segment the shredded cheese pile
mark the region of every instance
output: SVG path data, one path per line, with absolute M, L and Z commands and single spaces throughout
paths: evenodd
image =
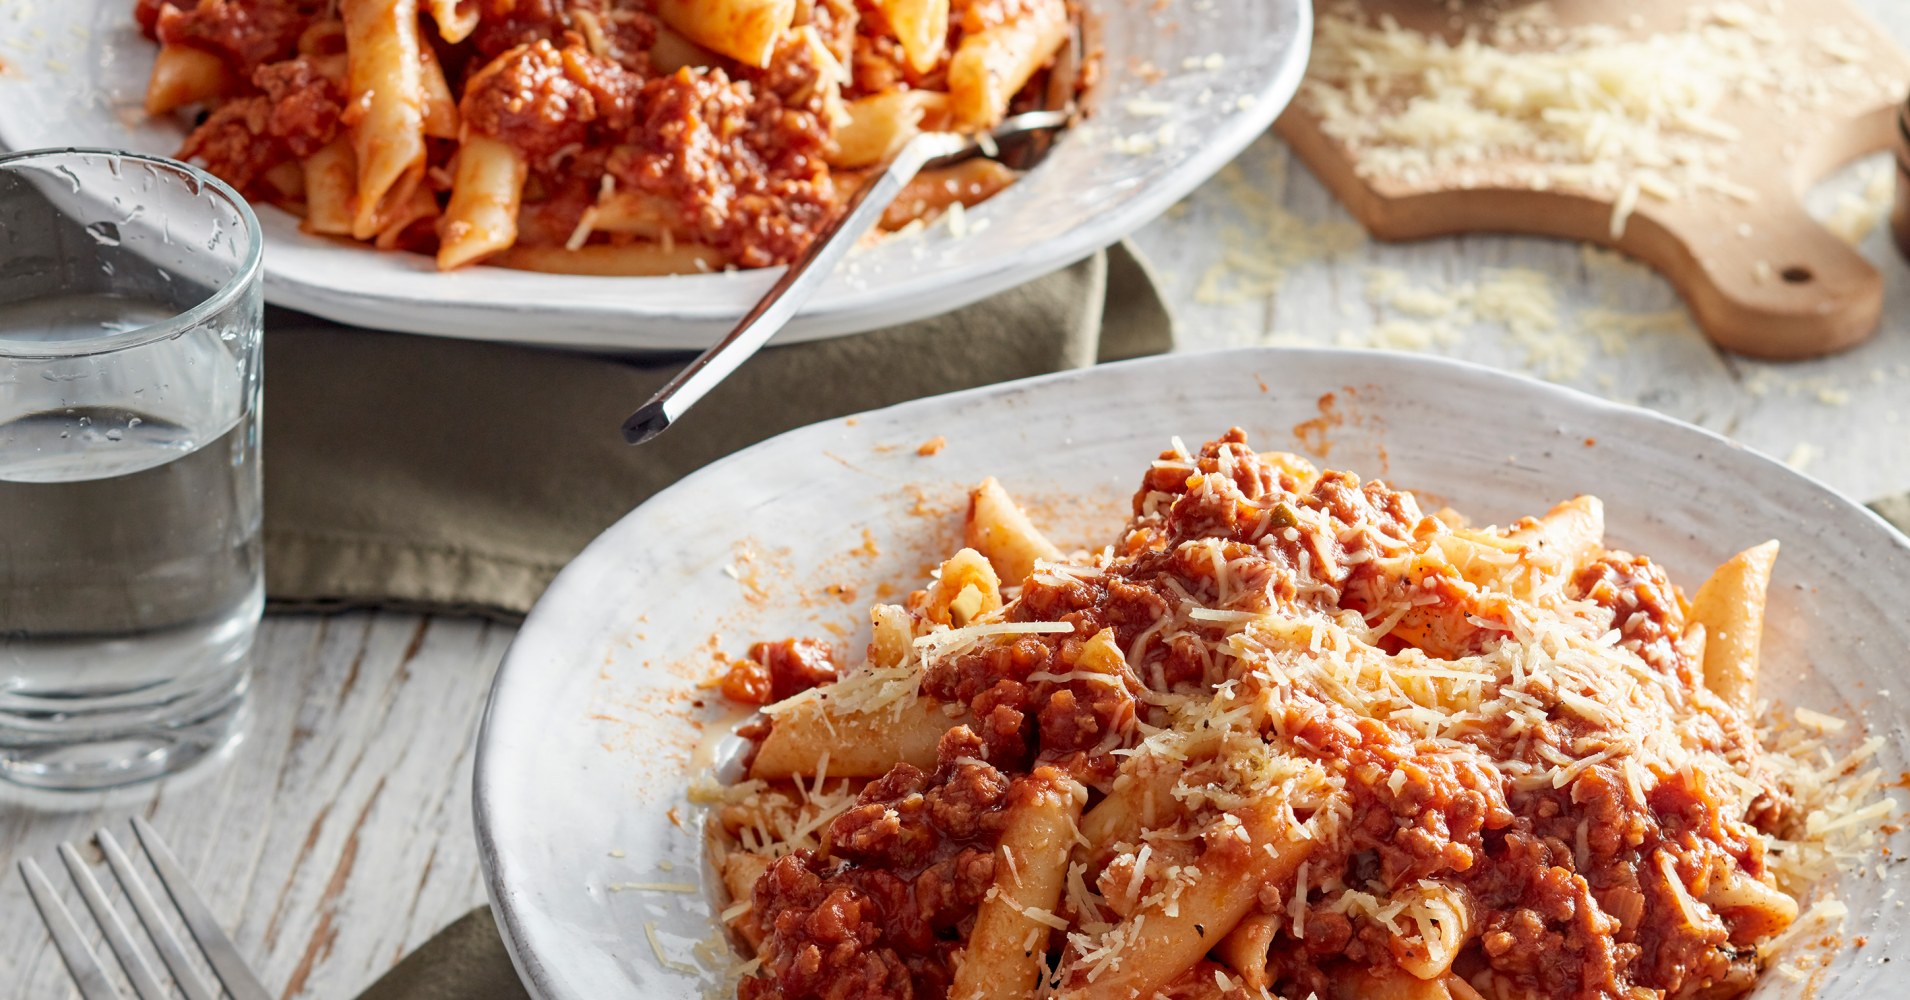
M 1822 29 L 1804 44 L 1788 36 L 1766 8 L 1735 2 L 1694 8 L 1684 29 L 1640 37 L 1610 25 L 1560 26 L 1544 2 L 1499 14 L 1487 29 L 1452 42 L 1403 28 L 1387 19 L 1374 24 L 1357 3 L 1340 2 L 1321 12 L 1303 101 L 1329 134 L 1352 149 L 1360 175 L 1420 186 L 1437 177 L 1466 187 L 1493 184 L 1573 191 L 1613 199 L 1612 236 L 1618 238 L 1643 197 L 1669 201 L 1709 196 L 1747 204 L 1758 195 L 1732 178 L 1740 130 L 1718 114 L 1729 100 L 1748 100 L 1778 116 L 1806 114 L 1827 106 L 1852 107 L 1901 90 L 1904 81 L 1883 78 L 1867 64 L 1864 48 L 1834 29 Z

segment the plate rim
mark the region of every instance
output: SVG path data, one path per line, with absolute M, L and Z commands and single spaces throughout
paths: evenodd
M 1573 387 L 1461 359 L 1412 352 L 1331 347 L 1265 346 L 1149 356 L 1034 376 L 911 400 L 855 414 L 851 418 L 906 416 L 909 411 L 1024 393 L 1039 386 L 1100 378 L 1103 372 L 1135 370 L 1158 365 L 1192 364 L 1241 370 L 1270 367 L 1281 358 L 1301 355 L 1339 360 L 1351 372 L 1379 357 L 1386 364 L 1424 365 L 1443 385 L 1452 375 L 1517 386 L 1571 406 L 1580 414 L 1631 423 L 1635 430 L 1657 429 L 1708 448 L 1738 453 L 1774 474 L 1792 478 L 1825 501 L 1859 515 L 1859 522 L 1880 535 L 1877 542 L 1910 565 L 1910 538 L 1864 505 L 1827 483 L 1715 431 L 1636 405 L 1613 401 Z M 472 814 L 487 899 L 504 945 L 527 991 L 537 1000 L 591 1000 L 556 992 L 535 952 L 504 876 L 507 866 L 498 852 L 494 827 L 497 811 L 491 787 L 497 762 L 490 738 L 504 691 L 513 686 L 512 662 L 522 647 L 544 644 L 543 632 L 555 625 L 538 617 L 550 595 L 568 592 L 591 570 L 577 567 L 614 556 L 626 527 L 643 507 L 677 491 L 692 492 L 713 468 L 751 460 L 758 451 L 780 447 L 786 438 L 817 433 L 847 417 L 822 420 L 784 432 L 711 462 L 637 505 L 600 533 L 562 569 L 528 614 L 500 660 L 475 737 L 472 778 Z

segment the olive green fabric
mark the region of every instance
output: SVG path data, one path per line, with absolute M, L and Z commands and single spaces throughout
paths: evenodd
M 529 1000 L 500 938 L 490 909 L 481 906 L 461 917 L 407 957 L 360 996 L 359 1000 Z
M 642 362 L 503 345 L 355 330 L 292 314 L 267 315 L 264 453 L 267 594 L 274 610 L 320 611 L 370 607 L 521 618 L 559 569 L 601 531 L 648 496 L 718 458 L 792 427 L 919 397 L 1166 350 L 1173 346 L 1170 318 L 1144 265 L 1120 247 L 944 316 L 862 335 L 769 349 L 752 359 L 663 436 L 638 448 L 621 441 L 621 421 L 688 358 Z
M 1910 534 L 1910 493 L 1875 500 L 1868 505 L 1871 510 L 1905 534 Z

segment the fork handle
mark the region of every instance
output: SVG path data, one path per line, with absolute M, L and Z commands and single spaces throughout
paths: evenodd
M 693 360 L 624 422 L 622 430 L 627 443 L 641 444 L 657 436 L 752 355 L 790 320 L 834 269 L 846 253 L 879 218 L 901 190 L 928 162 L 966 149 L 969 141 L 948 133 L 925 132 L 917 134 L 891 156 L 876 175 L 850 198 L 845 211 L 823 230 L 727 336 Z

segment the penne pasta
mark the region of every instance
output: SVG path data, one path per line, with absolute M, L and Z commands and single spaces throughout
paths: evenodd
M 1690 620 L 1703 627 L 1705 636 L 1703 667 L 1705 685 L 1725 701 L 1741 710 L 1748 710 L 1756 703 L 1758 661 L 1769 581 L 1780 545 L 1774 540 L 1741 552 L 1718 568 L 1696 593 L 1691 602 Z
M 657 0 L 656 11 L 666 24 L 687 39 L 710 50 L 751 66 L 766 67 L 777 44 L 790 29 L 796 10 L 795 0 Z
M 450 89 L 438 60 L 429 45 L 420 45 L 420 78 L 424 136 L 441 139 L 459 139 L 460 133 L 457 102 Z
M 990 476 L 970 492 L 964 527 L 964 542 L 985 556 L 1002 580 L 1019 583 L 1034 572 L 1035 562 L 1041 560 L 1056 562 L 1062 558 L 1062 552 L 1036 529 L 1025 513 L 994 478 Z
M 1557 505 L 1543 517 L 1517 528 L 1508 535 L 1509 539 L 1525 547 L 1522 561 L 1537 567 L 1549 581 L 1530 588 L 1530 592 L 1561 588 L 1577 568 L 1592 559 L 1601 550 L 1604 531 L 1603 506 L 1596 497 L 1581 496 Z
M 403 202 L 394 206 L 381 220 L 382 229 L 375 236 L 373 245 L 380 249 L 396 249 L 409 230 L 414 224 L 439 217 L 440 211 L 436 198 L 422 186 L 415 186 L 410 189 Z
M 222 59 L 208 51 L 180 44 L 163 44 L 156 55 L 145 93 L 144 108 L 149 115 L 166 114 L 182 107 L 210 102 L 238 91 L 238 81 Z
M 474 135 L 460 148 L 451 197 L 440 227 L 440 244 L 437 257 L 438 268 L 447 270 L 468 264 L 510 247 L 515 241 L 522 191 L 528 171 L 523 156 L 504 142 Z
M 950 10 L 949 0 L 873 0 L 873 4 L 885 17 L 903 51 L 909 67 L 918 74 L 929 73 L 941 59 L 946 50 Z
M 1395 961 L 1410 975 L 1421 980 L 1439 980 L 1450 971 L 1462 948 L 1471 940 L 1474 931 L 1471 900 L 1464 890 L 1452 885 L 1423 879 L 1394 893 L 1393 903 L 1405 905 L 1405 913 L 1419 933 L 1412 936 L 1391 938 Z
M 963 38 L 948 66 L 948 91 L 952 115 L 962 127 L 977 129 L 992 127 L 1004 117 L 1009 101 L 1067 40 L 1069 25 L 1064 0 L 1032 0 L 1016 18 Z
M 1265 990 L 1271 983 L 1268 967 L 1268 950 L 1279 928 L 1280 920 L 1271 914 L 1250 912 L 1221 942 L 1215 949 L 1215 955 L 1238 975 L 1249 990 Z
M 1732 939 L 1736 944 L 1747 945 L 1782 932 L 1795 922 L 1799 914 L 1799 904 L 1795 897 L 1740 870 L 1732 870 L 1722 877 L 1712 880 L 1701 898 L 1703 903 L 1727 919 L 1733 928 Z
M 974 549 L 964 548 L 941 564 L 935 583 L 917 600 L 912 598 L 910 609 L 929 622 L 960 627 L 979 616 L 1002 608 L 1001 580 L 989 561 Z
M 1006 822 L 996 853 L 995 878 L 989 893 L 981 904 L 948 1000 L 1022 1000 L 1032 995 L 1045 973 L 1047 945 L 1066 876 L 1075 822 L 1087 797 L 1086 789 L 1060 771 L 1041 766 L 1013 788 Z
M 340 0 L 348 47 L 348 102 L 364 111 L 349 127 L 358 173 L 352 236 L 366 240 L 389 229 L 388 215 L 403 214 L 425 167 L 423 59 L 417 25 L 417 0 Z
M 1205 729 L 1174 749 L 1179 756 L 1170 758 L 1153 753 L 1137 753 L 1124 763 L 1108 794 L 1082 818 L 1081 829 L 1087 848 L 1097 856 L 1119 843 L 1137 841 L 1143 830 L 1161 826 L 1176 814 L 1179 806 L 1172 792 L 1189 764 L 1211 754 L 1218 742 L 1218 733 Z
M 1271 796 L 1249 804 L 1234 815 L 1245 834 L 1244 840 L 1218 839 L 1199 858 L 1198 873 L 1174 899 L 1146 906 L 1108 933 L 1120 942 L 1117 963 L 1095 966 L 1076 960 L 1064 969 L 1059 997 L 1065 1000 L 1121 1000 L 1150 996 L 1170 983 L 1230 934 L 1253 907 L 1263 885 L 1287 885 L 1311 851 L 1315 841 L 1288 828 L 1284 816 L 1285 802 Z
M 778 712 L 778 706 L 770 706 L 772 725 L 749 769 L 753 778 L 776 779 L 813 774 L 826 756 L 830 777 L 878 777 L 900 761 L 922 768 L 933 768 L 936 758 L 936 747 L 943 734 L 963 722 L 961 714 L 951 715 L 931 699 L 917 697 L 897 712 L 835 713 L 824 699 L 804 699 Z
M 768 868 L 772 859 L 764 855 L 741 851 L 731 851 L 723 860 L 720 872 L 731 901 L 742 902 L 751 900 L 753 887 Z M 727 921 L 753 948 L 761 945 L 762 931 L 752 912 L 746 912 Z
M 673 239 L 679 226 L 675 205 L 660 196 L 636 191 L 614 191 L 596 201 L 591 222 L 593 231 L 634 235 L 651 240 Z
M 356 184 L 355 158 L 350 141 L 341 137 L 322 148 L 302 163 L 307 210 L 301 228 L 306 232 L 315 234 L 348 236 L 352 233 L 354 195 Z
M 947 95 L 925 89 L 889 92 L 845 102 L 847 120 L 835 133 L 835 148 L 829 157 L 832 165 L 851 168 L 872 166 L 885 162 L 913 137 L 923 131 L 923 123 L 930 115 L 946 113 Z
M 447 43 L 455 45 L 465 40 L 475 29 L 479 22 L 478 6 L 474 0 L 427 0 L 429 12 L 441 38 Z
M 289 161 L 275 164 L 263 172 L 261 180 L 271 191 L 274 200 L 282 204 L 302 202 L 304 198 L 304 179 L 299 165 Z

